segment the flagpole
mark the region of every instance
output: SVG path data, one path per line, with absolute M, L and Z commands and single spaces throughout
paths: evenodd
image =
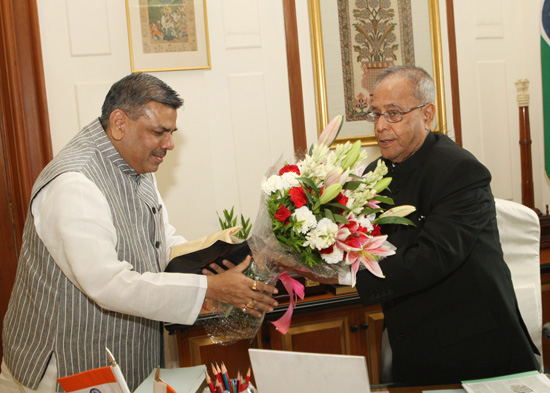
M 517 98 L 519 110 L 520 136 L 519 144 L 520 146 L 521 168 L 521 182 L 522 204 L 534 210 L 534 193 L 532 168 L 531 147 L 532 141 L 531 141 L 529 117 L 529 96 L 528 92 L 529 82 L 527 79 L 520 79 L 515 82 L 518 94 Z
M 119 386 L 121 389 L 123 393 L 131 393 L 119 366 L 118 365 L 115 360 L 114 357 L 108 348 L 105 348 L 109 362 L 111 363 L 111 368 Z

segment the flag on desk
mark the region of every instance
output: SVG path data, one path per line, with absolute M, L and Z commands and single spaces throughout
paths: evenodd
M 109 365 L 105 367 L 99 368 L 87 371 L 62 378 L 58 378 L 58 382 L 63 389 L 68 393 L 88 393 L 93 390 L 96 393 L 124 393 L 117 381 L 112 369 Z
M 68 393 L 130 393 L 123 375 L 110 350 L 105 347 L 108 360 L 110 361 L 111 365 L 91 370 L 65 377 L 59 378 L 57 380 L 61 387 Z
M 541 35 L 541 66 L 542 78 L 543 100 L 544 132 L 545 158 L 545 168 L 547 176 L 550 177 L 550 37 L 550 0 L 542 0 L 541 23 L 540 27 Z

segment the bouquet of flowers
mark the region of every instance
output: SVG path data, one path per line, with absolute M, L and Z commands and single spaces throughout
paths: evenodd
M 281 275 L 275 263 L 298 270 L 305 269 L 320 277 L 332 277 L 351 274 L 351 282 L 355 287 L 357 271 L 364 268 L 379 278 L 385 277 L 378 263 L 384 257 L 395 254 L 395 248 L 387 240 L 387 236 L 381 234 L 380 227 L 385 224 L 414 225 L 406 216 L 416 209 L 412 206 L 398 206 L 385 211 L 379 204 L 394 205 L 392 198 L 379 195 L 391 182 L 391 178 L 385 177 L 388 169 L 380 159 L 374 171 L 363 174 L 367 164 L 367 153 L 361 149 L 361 141 L 336 145 L 333 149 L 329 149 L 341 129 L 342 117 L 337 115 L 324 129 L 317 143 L 312 145 L 306 155 L 291 161 L 277 163 L 268 172 L 262 184 L 262 202 L 248 242 L 253 254 L 254 263 L 244 274 L 271 284 L 280 278 L 291 296 L 289 309 L 282 319 L 274 323 L 279 331 L 286 333 L 296 300 L 295 293 L 303 298 L 303 288 L 286 274 Z M 249 315 L 237 309 L 233 309 L 225 315 L 226 320 L 237 320 L 231 329 L 234 334 L 237 325 L 250 326 Z
M 367 153 L 361 149 L 361 141 L 336 145 L 333 150 L 329 149 L 341 128 L 342 116 L 337 116 L 325 128 L 317 144 L 312 145 L 308 153 L 302 159 L 273 168 L 262 184 L 263 197 L 265 209 L 261 209 L 249 244 L 254 252 L 261 250 L 279 263 L 290 267 L 306 269 L 321 277 L 333 277 L 341 273 L 351 272 L 352 283 L 354 287 L 357 270 L 365 268 L 378 277 L 384 277 L 378 263 L 382 258 L 395 254 L 395 249 L 379 231 L 382 224 L 414 224 L 406 216 L 416 209 L 412 206 L 400 206 L 384 211 L 379 204 L 393 205 L 393 199 L 379 195 L 391 182 L 391 178 L 384 177 L 388 169 L 380 159 L 375 170 L 363 175 L 367 162 Z

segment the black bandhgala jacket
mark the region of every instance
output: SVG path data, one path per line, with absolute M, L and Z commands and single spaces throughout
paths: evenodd
M 396 205 L 413 205 L 417 210 L 409 216 L 416 226 L 388 225 L 382 230 L 389 235 L 388 240 L 397 247 L 396 254 L 381 260 L 380 265 L 386 278 L 380 279 L 365 270 L 358 271 L 357 288 L 364 306 L 381 302 L 393 353 L 393 376 L 395 382 L 420 383 L 456 383 L 462 380 L 482 378 L 538 369 L 538 364 L 533 353 L 537 351 L 520 316 L 509 270 L 503 258 L 496 221 L 495 203 L 490 187 L 491 174 L 473 155 L 457 145 L 447 136 L 430 133 L 419 150 L 404 162 L 394 165 L 386 160 L 392 182 L 384 194 L 393 198 Z M 376 163 L 372 162 L 367 171 L 374 169 Z

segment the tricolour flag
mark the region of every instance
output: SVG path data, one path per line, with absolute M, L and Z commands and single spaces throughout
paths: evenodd
M 550 177 L 550 37 L 550 0 L 542 0 L 541 25 L 541 71 L 542 77 L 543 99 L 544 132 L 545 158 L 545 168 L 547 176 Z
M 68 393 L 88 393 L 93 390 L 96 393 L 123 393 L 110 366 L 106 366 L 65 377 L 58 378 L 58 382 L 63 389 Z

